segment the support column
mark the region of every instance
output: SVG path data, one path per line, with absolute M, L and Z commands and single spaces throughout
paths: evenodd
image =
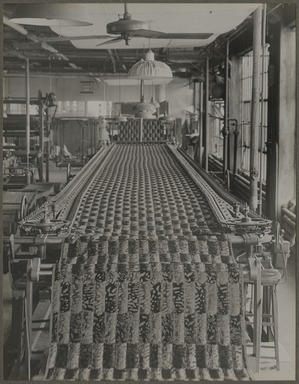
M 29 60 L 30 59 L 26 58 L 26 163 L 27 167 L 26 180 L 27 185 L 31 184 L 30 183 L 30 171 L 29 173 L 30 165 L 30 160 L 29 162 L 30 156 L 30 88 L 29 67 Z
M 166 100 L 166 88 L 165 84 L 160 84 L 159 86 L 158 84 L 157 100 L 158 102 L 162 102 Z
M 209 57 L 207 57 L 206 60 L 206 72 L 205 91 L 205 141 L 205 170 L 208 171 L 208 166 L 209 146 Z
M 41 91 L 38 92 L 39 110 L 39 150 L 40 154 L 39 161 L 39 176 L 40 182 L 44 182 L 44 125 L 43 104 L 42 95 Z
M 279 100 L 279 108 L 278 143 L 278 155 L 277 182 L 277 219 L 281 221 L 281 209 L 282 205 L 286 204 L 291 200 L 295 200 L 297 192 L 296 185 L 296 156 L 296 152 L 298 154 L 298 143 L 296 143 L 298 120 L 296 126 L 296 109 L 298 105 L 296 102 L 296 83 L 294 80 L 296 76 L 296 32 L 295 28 L 292 29 L 282 25 L 280 37 L 280 66 L 279 85 L 280 89 Z
M 106 130 L 106 120 L 102 117 L 100 115 L 98 122 L 95 122 L 95 137 L 96 145 L 97 149 L 105 145 L 106 144 L 107 136 L 108 136 Z M 112 135 L 113 137 L 113 132 Z
M 264 80 L 265 64 L 266 42 L 266 22 L 267 8 L 267 4 L 263 4 L 262 25 L 262 63 L 261 74 L 262 72 L 261 79 L 261 113 L 260 146 L 260 164 L 259 187 L 259 214 L 262 215 L 263 199 L 262 200 L 263 190 L 263 178 L 264 158 L 263 154 L 265 137 L 264 139 Z
M 233 170 L 236 165 L 236 170 L 239 166 L 239 159 L 241 156 L 241 135 L 237 133 L 241 130 L 241 88 L 240 86 L 242 70 L 242 58 L 231 56 L 230 59 L 230 69 L 229 92 L 229 129 L 230 127 L 229 144 L 228 169 Z
M 229 41 L 227 41 L 226 44 L 226 51 L 225 72 L 225 95 L 224 114 L 223 141 L 223 176 L 225 176 L 226 171 L 229 167 L 228 166 L 228 154 L 229 156 L 228 150 L 229 144 L 228 146 L 229 134 L 229 81 Z
M 257 211 L 258 201 L 258 179 L 259 173 L 258 168 L 259 164 L 258 159 L 258 144 L 259 136 L 260 114 L 260 69 L 261 45 L 262 23 L 262 8 L 260 7 L 253 13 L 253 64 L 252 87 L 252 99 L 251 122 L 251 132 L 250 155 L 250 207 L 253 211 Z
M 197 98 L 196 91 L 197 93 L 197 88 L 196 84 L 197 84 L 194 80 L 193 83 L 193 112 L 196 113 L 196 104 Z
M 145 80 L 141 79 L 140 84 L 140 101 L 143 101 L 144 99 L 144 81 Z
M 199 147 L 198 160 L 200 165 L 202 166 L 203 161 L 202 157 L 203 153 L 203 101 L 204 103 L 203 96 L 203 83 L 201 80 L 199 87 L 199 99 L 200 97 L 199 104 L 199 141 L 198 145 Z
M 47 138 L 46 147 L 46 151 L 45 155 L 46 159 L 46 182 L 49 182 L 50 166 L 50 131 L 49 112 L 49 108 L 46 108 L 46 134 Z

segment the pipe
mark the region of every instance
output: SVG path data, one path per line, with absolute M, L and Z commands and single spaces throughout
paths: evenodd
M 21 34 L 25 36 L 30 40 L 36 43 L 39 43 L 43 49 L 53 54 L 59 59 L 61 59 L 65 61 L 68 61 L 70 66 L 74 69 L 78 69 L 77 70 L 81 69 L 81 68 L 72 63 L 69 62 L 69 58 L 50 45 L 40 39 L 35 35 L 27 31 L 23 26 L 10 22 L 8 18 L 5 16 L 3 16 L 3 23 Z
M 30 139 L 30 87 L 29 66 L 29 60 L 30 59 L 26 58 L 26 161 L 28 171 L 30 168 Z M 26 176 L 26 184 L 29 185 L 30 183 L 30 172 L 27 171 Z
M 115 59 L 111 50 L 112 49 L 108 49 L 108 52 L 112 63 L 113 73 L 116 73 L 116 64 Z
M 238 138 L 240 133 L 238 129 L 237 121 L 236 120 L 236 125 L 235 129 L 233 133 L 234 133 L 234 154 L 233 171 L 233 178 L 234 180 L 237 170 L 237 164 L 238 146 Z
M 193 112 L 196 113 L 196 83 L 194 80 L 193 85 Z
M 81 138 L 82 142 L 81 140 L 82 145 L 81 149 L 82 163 L 84 165 L 85 165 L 84 160 L 84 139 L 85 141 L 84 132 L 84 126 L 82 123 L 81 128 Z
M 201 167 L 202 165 L 202 156 L 203 138 L 202 136 L 203 132 L 203 82 L 200 82 L 199 90 L 200 94 L 200 107 L 199 124 L 200 124 L 199 129 L 199 163 Z
M 50 138 L 51 130 L 49 120 L 49 110 L 47 107 L 46 112 L 46 134 L 47 138 L 46 145 L 46 151 L 45 155 L 46 161 L 46 182 L 49 182 L 50 177 Z
M 229 71 L 229 42 L 227 39 L 226 45 L 226 49 L 225 68 L 225 99 L 224 120 L 224 125 L 222 133 L 223 133 L 223 175 L 224 177 L 228 168 L 228 142 L 229 130 L 228 121 L 229 109 L 228 111 L 229 103 L 229 87 L 228 83 Z
M 262 193 L 263 171 L 263 164 L 264 166 L 263 157 L 264 134 L 264 78 L 265 62 L 266 40 L 266 20 L 267 8 L 267 4 L 263 4 L 263 8 L 262 31 L 262 66 L 261 83 L 262 81 L 261 88 L 261 120 L 260 139 L 261 143 L 260 156 L 260 177 L 259 200 L 259 213 L 261 216 L 262 212 Z
M 207 57 L 206 60 L 206 72 L 205 91 L 205 140 L 205 168 L 206 172 L 208 172 L 208 168 L 209 142 L 209 57 Z
M 240 236 L 242 235 L 226 234 L 226 238 L 234 245 L 257 245 L 261 243 L 269 243 L 273 241 L 273 236 L 271 235 L 265 235 L 261 237 L 260 237 L 256 235 L 251 236 L 246 235 Z
M 286 215 L 283 215 L 282 218 L 284 222 L 288 224 L 288 226 L 294 229 L 295 229 L 296 223 L 292 220 Z
M 294 222 L 296 222 L 296 215 L 287 208 L 286 207 L 282 207 L 282 213 L 286 215 Z
M 41 91 L 38 92 L 39 106 L 39 149 L 41 157 L 40 156 L 39 171 L 39 177 L 41 182 L 44 182 L 44 133 L 44 124 L 43 105 L 42 95 Z
M 260 86 L 260 67 L 261 45 L 262 21 L 262 9 L 260 6 L 253 14 L 253 63 L 252 86 L 252 98 L 251 121 L 251 133 L 250 156 L 250 200 L 249 204 L 251 209 L 256 212 L 258 203 L 258 178 L 259 174 L 258 167 L 258 137 L 260 105 L 260 94 L 259 90 Z
M 144 81 L 145 80 L 141 79 L 140 84 L 140 100 L 143 101 L 144 99 Z

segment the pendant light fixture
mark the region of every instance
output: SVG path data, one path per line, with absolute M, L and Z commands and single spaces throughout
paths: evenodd
M 149 102 L 146 102 L 144 99 L 133 108 L 136 110 L 135 117 L 145 118 L 148 119 L 152 119 L 156 117 L 153 114 L 156 110 L 153 104 Z
M 127 122 L 127 117 L 123 115 L 121 113 L 117 116 L 116 121 L 119 122 Z
M 128 73 L 128 77 L 131 77 L 144 80 L 150 80 L 159 78 L 163 79 L 164 78 L 172 78 L 173 76 L 171 69 L 168 65 L 162 62 L 154 60 L 154 54 L 150 48 L 145 55 L 145 59 L 142 59 L 136 63 L 132 66 Z
M 88 26 L 92 25 L 85 4 L 52 3 L 28 3 L 18 4 L 15 9 L 10 21 L 17 24 L 44 26 Z

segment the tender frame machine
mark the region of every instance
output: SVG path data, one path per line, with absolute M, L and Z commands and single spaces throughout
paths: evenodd
M 49 308 L 43 312 L 43 319 L 36 318 L 39 306 L 38 302 L 44 302 L 44 298 L 49 299 L 51 288 L 51 279 L 54 264 L 66 238 L 70 235 L 70 230 L 83 195 L 98 169 L 105 166 L 108 158 L 113 155 L 113 149 L 120 144 L 114 143 L 109 146 L 103 146 L 97 153 L 65 187 L 59 194 L 52 198 L 37 210 L 21 221 L 18 233 L 5 240 L 9 247 L 9 270 L 13 295 L 13 305 L 12 322 L 13 336 L 11 346 L 11 352 L 15 363 L 14 368 L 17 372 L 23 364 L 28 378 L 32 377 L 33 362 L 37 356 L 40 361 L 42 351 L 33 351 L 33 343 L 36 347 L 37 339 L 43 330 L 49 322 Z M 261 296 L 261 272 L 262 264 L 266 259 L 276 267 L 280 265 L 284 268 L 289 251 L 289 243 L 284 241 L 278 223 L 274 229 L 274 234 L 271 233 L 271 222 L 256 215 L 225 191 L 191 159 L 173 144 L 166 143 L 162 135 L 158 135 L 161 145 L 166 145 L 170 153 L 178 160 L 195 182 L 204 192 L 205 196 L 209 201 L 214 213 L 225 230 L 226 236 L 240 256 L 240 260 L 249 268 L 249 273 L 255 284 L 258 303 Z M 140 142 L 143 136 L 141 131 L 136 140 Z M 128 141 L 128 136 L 125 132 L 122 136 Z M 35 296 L 35 291 L 40 291 L 39 297 Z M 257 367 L 259 363 L 259 358 L 257 354 Z M 37 328 L 34 324 L 41 324 Z

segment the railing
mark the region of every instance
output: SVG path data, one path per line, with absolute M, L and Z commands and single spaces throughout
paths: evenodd
M 229 191 L 240 200 L 245 202 L 249 202 L 250 196 L 250 181 L 249 176 L 244 173 L 239 172 L 234 175 L 230 172 L 229 185 Z M 212 156 L 209 156 L 209 171 L 219 182 L 227 184 L 228 180 L 224 180 L 223 173 L 223 169 L 222 162 L 218 159 Z M 266 196 L 265 187 L 265 183 L 262 186 L 262 193 L 263 205 L 262 203 L 263 210 L 262 214 L 265 214 L 265 200 Z M 260 184 L 258 183 L 258 189 Z

